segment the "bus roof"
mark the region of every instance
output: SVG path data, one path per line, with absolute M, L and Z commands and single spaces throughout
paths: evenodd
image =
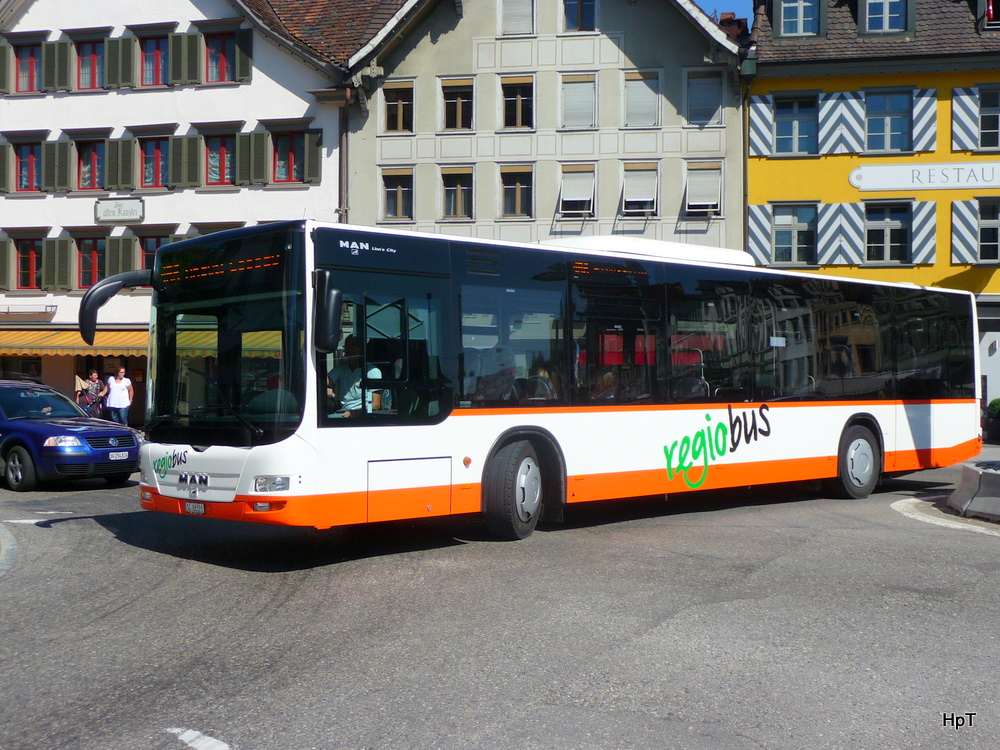
M 701 263 L 716 263 L 745 266 L 756 266 L 753 258 L 746 252 L 724 248 L 686 243 L 663 241 L 645 238 L 614 235 L 597 235 L 593 236 L 580 236 L 545 240 L 537 244 L 550 245 L 592 251 L 619 253 L 663 259 L 680 260 Z

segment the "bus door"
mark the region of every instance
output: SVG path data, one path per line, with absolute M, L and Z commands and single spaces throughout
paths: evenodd
M 353 444 L 364 447 L 359 459 L 365 461 L 369 521 L 424 517 L 451 513 L 451 457 L 436 449 L 433 442 L 394 428 L 439 423 L 449 412 L 453 401 L 451 372 L 455 369 L 455 358 L 446 345 L 450 286 L 448 278 L 336 270 L 336 283 L 342 294 L 340 347 L 336 353 L 319 353 L 319 426 L 333 430 L 365 430 Z M 378 439 L 368 440 L 368 431 L 378 431 Z

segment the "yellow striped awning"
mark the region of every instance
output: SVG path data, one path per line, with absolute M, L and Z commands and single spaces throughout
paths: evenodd
M 77 330 L 0 330 L 0 355 L 12 356 L 17 355 L 37 356 L 42 355 L 92 355 L 115 356 L 146 356 L 148 347 L 148 330 L 97 331 L 93 347 L 85 343 Z

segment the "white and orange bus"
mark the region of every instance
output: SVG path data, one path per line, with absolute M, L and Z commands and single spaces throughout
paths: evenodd
M 124 286 L 153 286 L 146 439 L 141 455 L 141 506 L 150 510 L 263 523 L 327 527 L 387 520 L 481 513 L 492 534 L 523 539 L 541 518 L 560 520 L 567 503 L 801 480 L 829 480 L 843 496 L 866 497 L 882 476 L 952 464 L 976 456 L 981 447 L 976 313 L 969 293 L 781 272 L 741 264 L 742 252 L 667 247 L 669 258 L 637 242 L 612 250 L 614 240 L 597 239 L 571 246 L 513 244 L 298 220 L 229 231 L 162 246 L 152 269 L 118 274 L 91 288 L 80 307 L 81 333 L 92 342 L 99 306 Z

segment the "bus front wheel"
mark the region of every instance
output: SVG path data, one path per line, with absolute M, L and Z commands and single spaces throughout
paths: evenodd
M 509 540 L 523 539 L 532 533 L 537 523 L 541 510 L 542 492 L 542 474 L 533 445 L 526 441 L 517 441 L 503 446 L 491 460 L 484 475 L 483 484 L 484 511 L 487 530 L 496 537 Z
M 856 425 L 846 428 L 841 438 L 839 447 L 837 489 L 841 496 L 849 498 L 864 498 L 871 494 L 878 482 L 881 469 L 881 457 L 878 443 L 872 432 L 866 427 Z

